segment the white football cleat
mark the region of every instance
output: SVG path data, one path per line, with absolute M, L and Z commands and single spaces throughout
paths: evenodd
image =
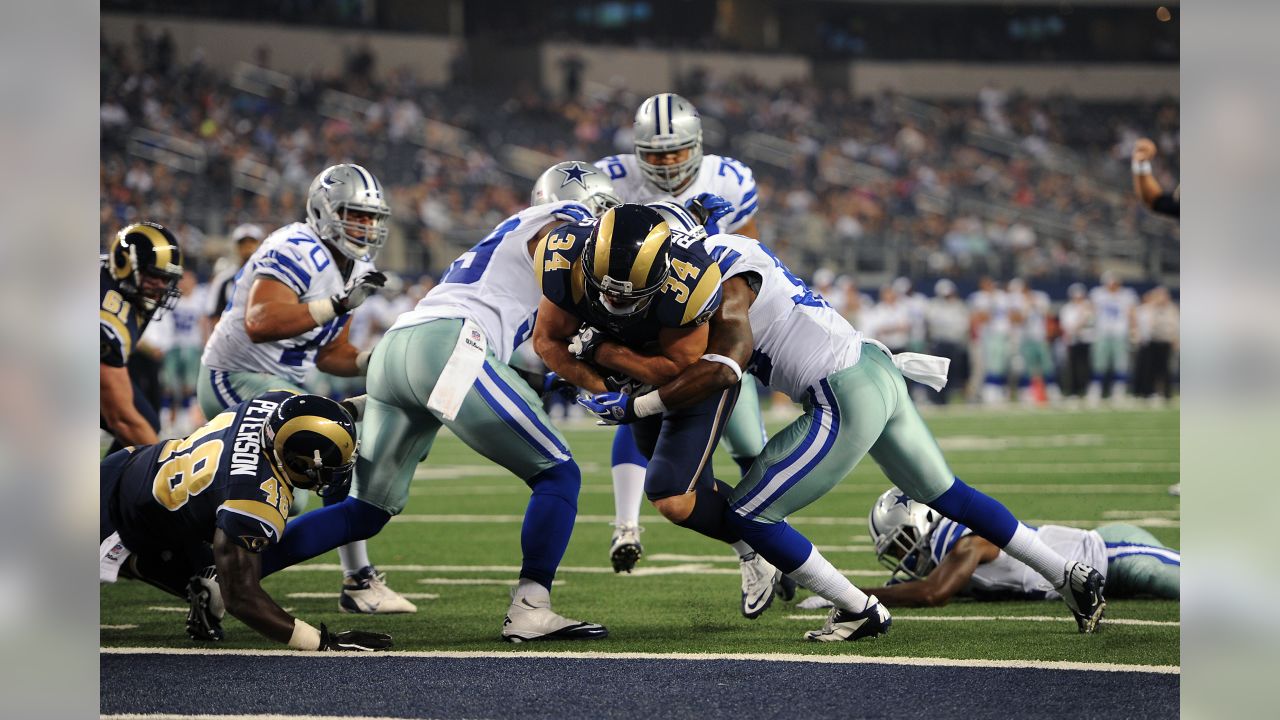
M 625 572 L 630 573 L 643 554 L 643 548 L 639 540 L 639 535 L 644 529 L 637 524 L 625 523 L 616 523 L 610 549 L 610 560 L 615 573 Z
M 871 638 L 888 633 L 892 622 L 890 613 L 880 604 L 875 596 L 870 596 L 865 611 L 856 613 L 836 607 L 832 608 L 822 629 L 806 632 L 804 637 L 809 640 L 823 642 L 853 641 L 865 638 Z
M 385 580 L 385 573 L 380 573 L 372 566 L 366 566 L 353 576 L 348 576 L 344 580 L 339 602 L 339 610 L 344 613 L 379 614 L 413 613 L 417 611 L 416 605 L 389 587 Z
M 608 636 L 608 629 L 601 625 L 566 618 L 552 611 L 549 598 L 532 601 L 522 595 L 514 598 L 503 621 L 502 636 L 503 641 L 515 643 L 549 640 L 586 640 L 601 639 Z
M 1080 633 L 1091 633 L 1095 631 L 1105 611 L 1106 605 L 1103 593 L 1105 581 L 1100 573 L 1085 563 L 1077 561 L 1069 563 L 1064 572 L 1064 584 L 1059 591 L 1076 619 Z
M 781 572 L 761 556 L 754 552 L 740 558 L 741 584 L 741 614 L 748 619 L 756 619 L 770 606 L 774 598 L 776 586 L 782 576 Z

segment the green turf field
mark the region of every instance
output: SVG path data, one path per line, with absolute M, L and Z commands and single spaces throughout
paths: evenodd
M 400 650 L 597 650 L 615 652 L 799 653 L 1040 660 L 1167 665 L 1179 665 L 1179 603 L 1153 600 L 1111 600 L 1106 618 L 1154 623 L 1105 624 L 1096 636 L 1080 636 L 1061 602 L 956 603 L 934 610 L 895 610 L 892 634 L 871 642 L 828 644 L 805 643 L 802 632 L 820 626 L 825 613 L 777 603 L 756 622 L 738 615 L 739 578 L 736 559 L 726 547 L 668 523 L 647 506 L 642 515 L 646 555 L 632 576 L 613 574 L 607 558 L 613 503 L 609 474 L 610 430 L 581 426 L 565 433 L 585 475 L 578 522 L 555 587 L 554 606 L 562 614 L 608 625 L 612 637 L 593 643 L 510 646 L 498 640 L 509 589 L 520 563 L 519 524 L 528 493 L 524 485 L 447 435 L 440 436 L 429 461 L 419 469 L 408 508 L 370 543 L 370 553 L 397 591 L 422 594 L 416 615 L 369 617 L 337 613 L 339 577 L 336 552 L 267 579 L 264 586 L 280 603 L 313 624 L 392 632 Z M 1077 412 L 965 409 L 928 418 L 958 476 L 1004 501 L 1023 521 L 1090 527 L 1119 520 L 1143 525 L 1169 546 L 1179 547 L 1178 499 L 1165 491 L 1178 477 L 1178 410 Z M 875 560 L 865 522 L 871 502 L 889 485 L 869 459 L 831 493 L 793 518 L 794 524 L 861 587 L 872 588 L 888 577 Z M 101 589 L 102 645 L 191 647 L 183 631 L 186 603 L 140 583 L 124 581 Z M 276 647 L 228 616 L 225 647 Z M 722 451 L 715 464 L 724 477 L 737 469 Z

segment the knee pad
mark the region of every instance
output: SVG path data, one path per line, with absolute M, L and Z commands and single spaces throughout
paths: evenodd
M 542 471 L 525 482 L 531 488 L 534 494 L 556 496 L 576 507 L 581 484 L 581 472 L 575 461 L 569 460 Z

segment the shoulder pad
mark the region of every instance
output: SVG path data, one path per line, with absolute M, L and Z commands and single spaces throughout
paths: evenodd
M 544 296 L 559 306 L 569 308 L 583 297 L 586 289 L 580 259 L 583 246 L 592 226 L 588 224 L 566 224 L 551 230 L 539 242 L 533 255 L 536 275 Z

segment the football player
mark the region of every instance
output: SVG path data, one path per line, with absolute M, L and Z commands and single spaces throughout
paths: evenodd
M 114 238 L 108 252 L 100 261 L 100 426 L 115 437 L 109 453 L 128 445 L 152 444 L 158 441 L 160 417 L 128 375 L 127 362 L 148 324 L 166 310 L 173 308 L 179 296 L 178 284 L 183 272 L 182 253 L 172 233 L 160 224 L 141 222 L 124 227 Z
M 983 384 L 980 396 L 983 404 L 1002 405 L 1008 399 L 1008 376 L 1010 356 L 1010 337 L 1012 329 L 1007 296 L 990 276 L 979 279 L 979 290 L 970 295 L 968 300 L 979 350 L 977 356 L 982 366 Z
M 376 650 L 391 647 L 391 636 L 357 631 L 331 633 L 322 623 L 318 629 L 284 611 L 260 586 L 261 553 L 281 537 L 294 490 L 341 491 L 350 481 L 357 444 L 355 425 L 348 411 L 333 401 L 317 396 L 274 390 L 223 411 L 187 438 L 116 451 L 101 461 L 100 581 L 113 583 L 119 577 L 138 579 L 191 602 L 186 631 L 194 640 L 223 640 L 221 621 L 225 610 L 265 636 L 299 650 Z
M 1101 280 L 1103 284 L 1092 289 L 1089 294 L 1089 300 L 1095 315 L 1094 340 L 1091 350 L 1092 377 L 1087 394 L 1087 400 L 1095 405 L 1104 394 L 1104 383 L 1109 377 L 1111 381 L 1108 396 L 1115 402 L 1123 402 L 1127 391 L 1131 351 L 1130 338 L 1134 317 L 1139 301 L 1137 294 L 1132 288 L 1123 287 L 1117 274 L 1110 270 L 1102 273 Z
M 1051 310 L 1051 302 L 1047 293 L 1031 289 L 1022 278 L 1014 278 L 1007 283 L 1006 294 L 1015 344 L 1021 359 L 1022 371 L 1019 380 L 1020 401 L 1028 404 L 1061 399 L 1056 379 L 1055 366 L 1047 338 L 1047 320 Z
M 223 312 L 231 298 L 235 279 L 239 274 L 241 269 L 257 249 L 266 235 L 259 225 L 248 223 L 242 223 L 233 230 L 231 237 L 236 252 L 237 264 L 216 275 L 208 286 L 208 302 L 204 326 L 206 343 Z
M 701 119 L 692 103 L 673 93 L 662 93 L 646 99 L 637 110 L 633 126 L 635 153 L 603 157 L 595 166 L 607 173 L 623 202 L 647 204 L 669 200 L 681 205 L 699 205 L 708 200 L 717 207 L 700 209 L 705 212 L 708 232 L 733 232 L 756 238 L 759 234 L 755 217 L 758 207 L 756 184 L 751 170 L 736 159 L 703 153 Z M 638 522 L 647 464 L 627 426 L 618 428 L 612 452 L 612 472 L 615 495 L 615 531 L 611 540 L 610 557 L 615 572 L 630 572 L 643 553 Z M 731 456 L 744 474 L 767 441 L 755 381 L 748 381 L 741 389 L 736 405 L 724 432 L 724 440 Z
M 894 358 L 880 345 L 865 339 L 757 240 L 722 233 L 703 242 L 724 277 L 723 300 L 713 314 L 706 353 L 657 390 L 646 392 L 611 391 L 578 401 L 606 422 L 644 422 L 648 417 L 699 406 L 740 382 L 743 367 L 805 407 L 805 414 L 773 437 L 738 487 L 697 497 L 709 506 L 702 511 L 725 520 L 761 555 L 795 581 L 835 604 L 824 627 L 805 636 L 818 641 L 854 640 L 886 633 L 892 621 L 885 607 L 850 584 L 785 518 L 827 493 L 869 452 L 897 487 L 982 536 L 1037 571 L 1062 593 L 1082 632 L 1093 632 L 1105 607 L 1102 576 L 1082 561 L 1063 558 L 997 501 L 956 479 L 907 393 L 904 375 L 937 388 L 946 378 L 946 361 L 909 352 Z
M 596 224 L 565 226 L 548 235 L 535 254 L 543 295 L 533 334 L 534 348 L 553 373 L 591 394 L 665 383 L 706 352 L 707 319 L 720 303 L 720 268 L 703 249 L 700 236 L 687 232 L 698 227 L 681 206 L 665 202 L 667 212 L 682 215 L 685 226 L 677 233 L 655 206 L 628 204 L 606 212 Z M 702 397 L 698 403 L 667 414 L 657 413 L 632 428 L 641 455 L 648 459 L 644 492 L 659 513 L 676 524 L 730 544 L 738 552 L 743 579 L 741 614 L 754 620 L 770 606 L 781 573 L 761 557 L 729 526 L 708 498 L 717 493 L 710 460 L 739 394 L 736 386 Z
M 607 180 L 584 162 L 564 162 L 549 168 L 535 185 L 531 207 L 501 222 L 491 234 L 451 264 L 438 285 L 412 310 L 401 315 L 377 345 L 370 360 L 361 447 L 353 493 L 343 502 L 303 516 L 291 525 L 277 556 L 268 557 L 267 572 L 302 561 L 350 539 L 371 537 L 405 507 L 415 466 L 425 459 L 440 428 L 445 426 L 474 450 L 520 477 L 532 490 L 521 533 L 523 565 L 502 628 L 502 639 L 512 642 L 539 640 L 585 640 L 607 637 L 606 627 L 566 618 L 551 610 L 550 590 L 576 520 L 581 474 L 563 438 L 543 411 L 539 396 L 508 363 L 514 348 L 529 338 L 541 295 L 533 262 L 538 241 L 564 223 L 582 223 L 618 203 Z
M 371 264 L 387 238 L 390 213 L 380 182 L 363 166 L 341 163 L 325 169 L 312 181 L 307 198 L 305 222 L 293 222 L 271 233 L 236 275 L 232 294 L 202 356 L 197 395 L 206 418 L 265 390 L 287 388 L 301 392 L 306 374 L 313 368 L 338 376 L 365 374 L 370 354 L 349 343 L 349 313 L 385 283 L 385 276 Z M 369 559 L 363 540 L 339 549 L 344 574 L 338 609 L 344 612 L 369 613 L 417 612 L 412 602 L 390 589 Z M 329 504 L 342 499 L 330 495 Z
M 878 498 L 869 515 L 869 529 L 879 561 L 892 572 L 889 586 L 877 589 L 879 600 L 905 607 L 932 607 L 944 605 L 955 595 L 964 594 L 983 599 L 1060 599 L 1059 591 L 1028 566 L 1016 560 L 988 540 L 973 534 L 970 528 L 946 518 L 893 487 Z M 1114 597 L 1152 596 L 1169 599 L 1179 599 L 1180 553 L 1163 545 L 1148 531 L 1129 524 L 1106 524 L 1092 531 L 1044 524 L 1034 530 L 1041 539 L 1061 554 L 1082 557 L 1105 575 L 1107 592 Z

